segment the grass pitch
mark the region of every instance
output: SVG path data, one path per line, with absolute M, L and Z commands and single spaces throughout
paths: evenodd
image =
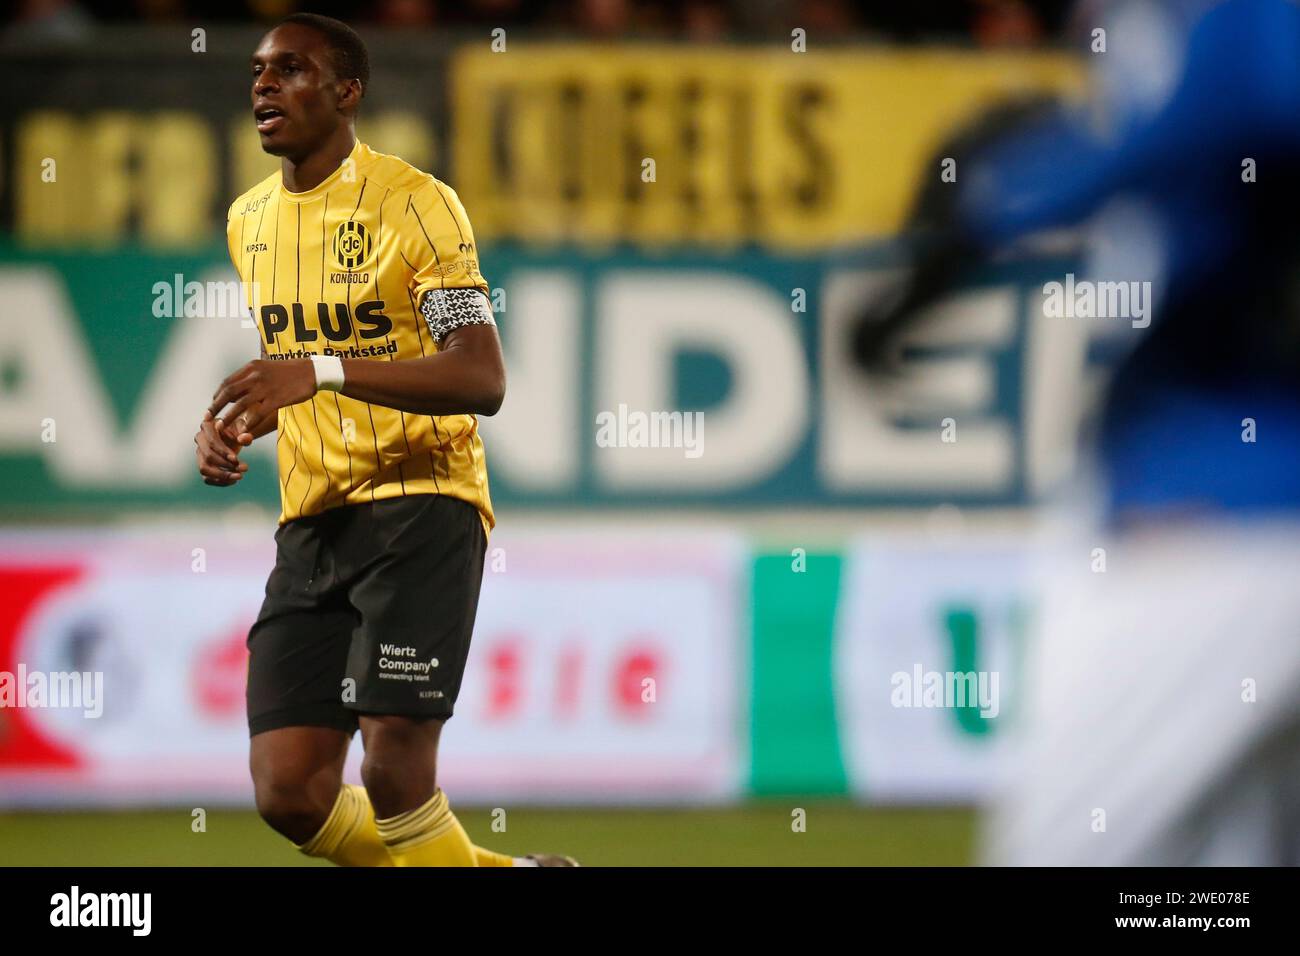
M 457 815 L 476 844 L 505 853 L 558 852 L 574 855 L 585 866 L 758 866 L 963 865 L 972 863 L 976 815 L 968 809 L 878 809 L 847 804 L 794 801 L 706 809 L 508 808 L 505 833 L 493 833 L 491 808 L 456 808 Z M 206 832 L 194 833 L 188 810 L 0 813 L 0 865 L 127 866 L 294 866 L 330 865 L 302 856 L 250 811 L 214 810 L 207 813 Z M 806 832 L 792 832 L 792 807 L 806 809 Z

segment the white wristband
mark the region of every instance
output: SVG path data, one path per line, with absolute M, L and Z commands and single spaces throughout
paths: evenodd
M 338 356 L 327 356 L 314 355 L 310 357 L 314 367 L 317 390 L 341 391 L 344 384 L 344 372 L 341 360 Z

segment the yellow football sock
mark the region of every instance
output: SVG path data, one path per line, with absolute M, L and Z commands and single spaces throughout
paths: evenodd
M 363 787 L 345 784 L 341 788 L 333 808 L 325 823 L 314 837 L 306 843 L 298 846 L 299 850 L 307 855 L 326 859 L 340 866 L 392 866 L 393 862 L 377 831 L 373 809 Z
M 377 829 L 374 812 L 367 792 L 361 786 L 343 785 L 330 817 L 313 839 L 297 848 L 308 855 L 324 858 L 343 866 L 359 866 L 386 867 L 393 866 L 393 860 Z M 475 845 L 473 849 L 478 867 L 513 867 L 513 857 L 488 850 Z
M 443 791 L 439 788 L 426 803 L 419 807 L 390 818 L 376 819 L 376 828 L 392 859 L 394 867 L 431 867 L 478 866 L 475 849 L 462 827 L 451 811 Z
M 514 867 L 514 858 L 508 855 L 497 853 L 478 846 L 474 844 L 473 848 L 478 867 Z

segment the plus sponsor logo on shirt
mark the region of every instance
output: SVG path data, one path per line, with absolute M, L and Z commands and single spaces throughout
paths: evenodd
M 368 300 L 349 307 L 346 303 L 316 303 L 312 305 L 297 303 L 263 305 L 260 310 L 260 320 L 266 343 L 270 345 L 277 343 L 279 334 L 291 332 L 295 343 L 315 342 L 322 338 L 330 342 L 345 342 L 358 335 L 361 339 L 375 339 L 387 337 L 393 331 L 393 321 L 383 312 L 385 305 L 384 300 Z

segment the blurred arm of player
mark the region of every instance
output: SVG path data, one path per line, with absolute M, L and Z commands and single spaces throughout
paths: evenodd
M 1283 38 L 1296 36 L 1300 14 L 1293 2 L 1263 1 L 1214 4 L 1200 19 L 1189 37 L 1182 73 L 1168 100 L 1148 119 L 1136 123 L 1114 142 L 1100 138 L 1066 114 L 1043 109 L 1036 103 L 999 108 L 936 155 L 957 157 L 965 172 L 958 189 L 930 180 L 912 217 L 911 268 L 902 292 L 867 304 L 854 329 L 853 355 L 867 371 L 895 371 L 901 334 L 913 326 L 929 305 L 946 295 L 969 270 L 1014 240 L 1041 230 L 1077 224 L 1116 194 L 1134 190 L 1169 209 L 1186 210 L 1186 198 L 1178 193 L 1193 169 L 1240 169 L 1241 160 L 1275 144 L 1279 136 L 1295 138 L 1294 114 L 1300 101 L 1293 78 L 1295 57 Z M 1217 263 L 1218 245 L 1185 239 L 1171 256 L 1183 276 Z

